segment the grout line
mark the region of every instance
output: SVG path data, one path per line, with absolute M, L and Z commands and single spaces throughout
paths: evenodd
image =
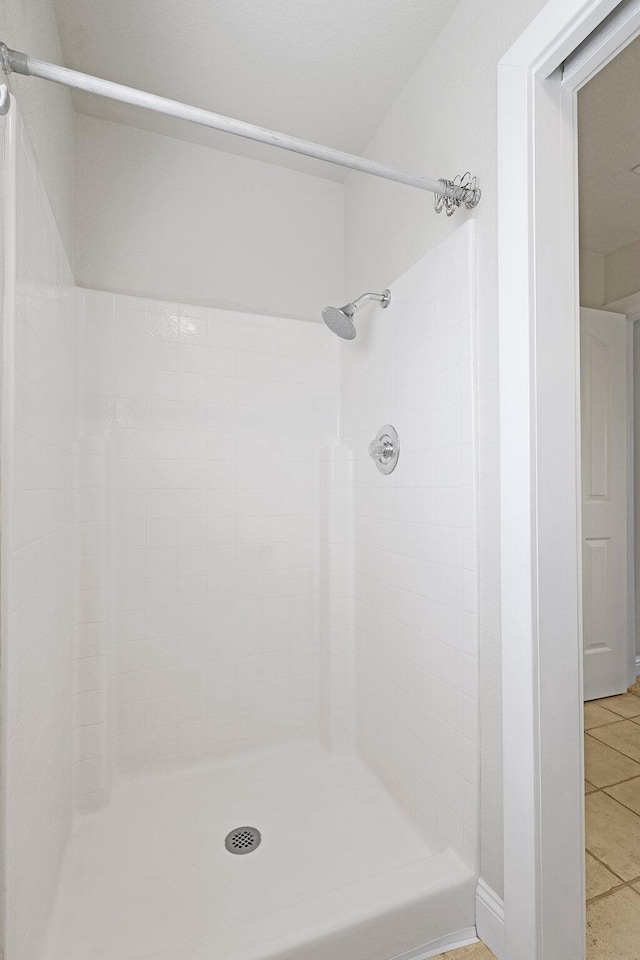
M 587 899 L 587 905 L 600 900 L 627 887 L 629 887 L 640 896 L 640 891 L 636 890 L 632 885 L 640 881 L 640 877 L 633 878 L 627 881 L 623 880 L 608 864 L 586 847 L 586 852 L 603 867 L 617 879 L 621 882 L 613 886 L 608 890 L 603 893 Z
M 640 713 L 631 715 L 628 716 L 616 713 L 612 708 L 601 706 L 600 704 L 596 704 L 603 710 L 620 720 L 636 718 L 640 718 Z M 608 724 L 596 724 L 596 726 L 603 726 Z M 639 700 L 640 698 L 635 698 Z
M 620 755 L 633 762 L 640 766 L 640 762 L 636 760 L 615 747 L 604 741 L 592 736 L 591 739 L 608 747 L 613 750 Z M 589 732 L 585 732 L 585 736 L 590 736 Z M 604 726 L 611 726 L 614 724 L 608 724 Z M 596 729 L 602 729 L 600 728 L 593 728 Z M 640 725 L 636 724 L 638 727 Z
M 604 723 L 597 723 L 587 728 L 585 725 L 584 730 L 586 735 L 591 729 L 595 729 L 609 725 L 619 719 L 619 715 L 609 708 L 607 707 L 601 706 L 600 702 L 594 701 L 588 701 L 584 703 L 586 708 L 587 703 L 593 702 L 602 710 L 609 714 L 613 719 Z
M 621 877 L 604 861 L 594 853 L 586 846 L 586 851 L 602 866 L 606 868 L 614 877 L 620 881 L 620 885 L 624 885 L 628 882 L 636 882 L 634 881 L 626 881 Z
M 633 723 L 640 720 L 640 715 L 632 717 L 623 717 L 616 715 L 616 720 L 603 724 L 597 724 L 584 732 L 588 734 L 592 730 L 599 730 L 612 726 L 617 724 L 615 723 L 625 723 L 623 722 Z
M 607 790 L 616 785 L 615 784 L 610 787 L 604 788 L 602 792 L 611 799 L 618 803 L 623 807 L 631 812 L 640 820 L 640 815 L 637 811 L 630 807 L 620 799 L 608 793 L 607 794 Z M 621 783 L 630 782 L 628 781 L 624 781 Z M 633 779 L 639 779 L 638 777 Z
M 630 807 L 621 800 L 607 792 L 610 788 L 630 782 L 628 779 L 617 784 L 612 784 L 607 787 L 600 788 L 585 795 L 585 805 L 587 798 L 595 793 L 602 793 L 619 805 L 633 814 L 640 821 L 640 815 L 637 811 Z M 635 777 L 634 779 L 640 779 L 640 777 Z
M 618 715 L 611 713 L 612 718 L 613 719 L 604 723 L 596 723 L 589 727 L 585 727 L 584 730 L 585 734 L 590 734 L 590 731 L 596 729 L 600 729 L 604 727 L 609 726 L 621 719 Z M 640 719 L 640 716 L 637 718 Z
M 623 883 L 614 886 L 610 889 L 601 894 L 595 896 L 587 899 L 587 905 L 595 903 L 606 898 L 611 895 L 620 891 L 624 889 L 629 884 Z
M 632 880 L 613 887 L 609 890 L 586 900 L 587 905 L 593 904 L 627 888 L 631 890 L 639 896 L 640 896 L 640 892 L 631 885 L 637 882 L 636 880 Z
M 611 788 L 617 786 L 630 782 L 634 780 L 640 780 L 640 772 L 638 774 L 632 777 L 624 779 L 610 784 L 606 784 L 601 787 L 598 787 L 590 781 L 588 781 L 595 789 L 586 794 L 585 792 L 585 796 L 589 796 L 596 792 L 601 792 Z

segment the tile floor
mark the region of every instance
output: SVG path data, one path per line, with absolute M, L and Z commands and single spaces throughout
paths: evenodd
M 432 960 L 439 960 L 440 957 L 444 960 L 496 960 L 495 956 L 482 942 L 478 942 L 471 945 L 441 954 Z
M 587 960 L 640 960 L 640 696 L 627 694 L 585 703 L 585 772 L 587 907 Z

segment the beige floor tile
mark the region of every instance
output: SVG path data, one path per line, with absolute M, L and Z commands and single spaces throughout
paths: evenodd
M 595 793 L 585 798 L 586 820 L 586 848 L 626 882 L 640 877 L 640 818 L 635 814 L 603 793 Z M 640 921 L 640 904 L 638 914 Z
M 617 783 L 640 775 L 640 765 L 622 755 L 588 733 L 585 737 L 585 775 L 588 782 L 599 788 Z
M 596 702 L 586 702 L 584 705 L 584 729 L 588 730 L 592 728 L 608 724 L 619 720 L 619 715 L 614 713 L 602 707 Z
M 608 745 L 628 757 L 636 761 L 640 761 L 640 725 L 629 720 L 625 720 L 614 724 L 596 728 L 590 731 L 590 736 Z
M 598 789 L 592 784 L 585 780 L 585 794 L 588 794 L 593 792 Z
M 640 816 L 640 777 L 608 788 L 604 791 Z
M 482 942 L 478 942 L 469 946 L 457 949 L 437 956 L 434 960 L 463 960 L 496 960 L 494 955 Z
M 638 883 L 632 884 L 632 885 L 636 891 L 637 890 L 640 894 L 640 882 L 636 882 Z
M 640 697 L 627 693 L 620 695 L 590 702 L 619 715 L 625 718 L 640 716 Z
M 587 960 L 638 960 L 640 953 L 640 897 L 628 887 L 587 905 Z
M 595 859 L 592 855 L 586 852 L 586 896 L 588 900 L 601 895 L 615 887 L 620 885 L 621 880 Z

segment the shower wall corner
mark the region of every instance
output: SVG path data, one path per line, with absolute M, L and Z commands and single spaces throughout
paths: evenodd
M 320 732 L 322 741 L 327 748 L 337 752 L 354 753 L 356 746 L 356 699 L 353 568 L 352 452 L 345 446 L 338 443 L 321 448 L 318 457 L 320 481 L 319 538 Z
M 76 436 L 76 374 L 77 336 L 72 277 L 64 247 L 16 101 L 12 96 L 10 111 L 3 119 L 3 194 L 4 216 L 2 353 L 3 360 L 0 456 L 2 463 L 2 546 L 1 567 L 4 866 L 4 956 L 34 960 L 39 957 L 72 820 L 72 639 L 74 615 L 73 534 L 74 443 Z

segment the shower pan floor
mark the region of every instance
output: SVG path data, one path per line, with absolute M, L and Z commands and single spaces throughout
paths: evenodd
M 472 936 L 475 879 L 467 866 L 451 851 L 424 838 L 363 762 L 353 757 L 334 757 L 315 744 L 287 745 L 197 768 L 117 780 L 107 809 L 77 816 L 63 866 L 42 960 L 310 960 L 389 960 L 458 931 Z M 253 826 L 262 833 L 262 843 L 248 855 L 234 856 L 225 849 L 225 835 L 238 826 Z

